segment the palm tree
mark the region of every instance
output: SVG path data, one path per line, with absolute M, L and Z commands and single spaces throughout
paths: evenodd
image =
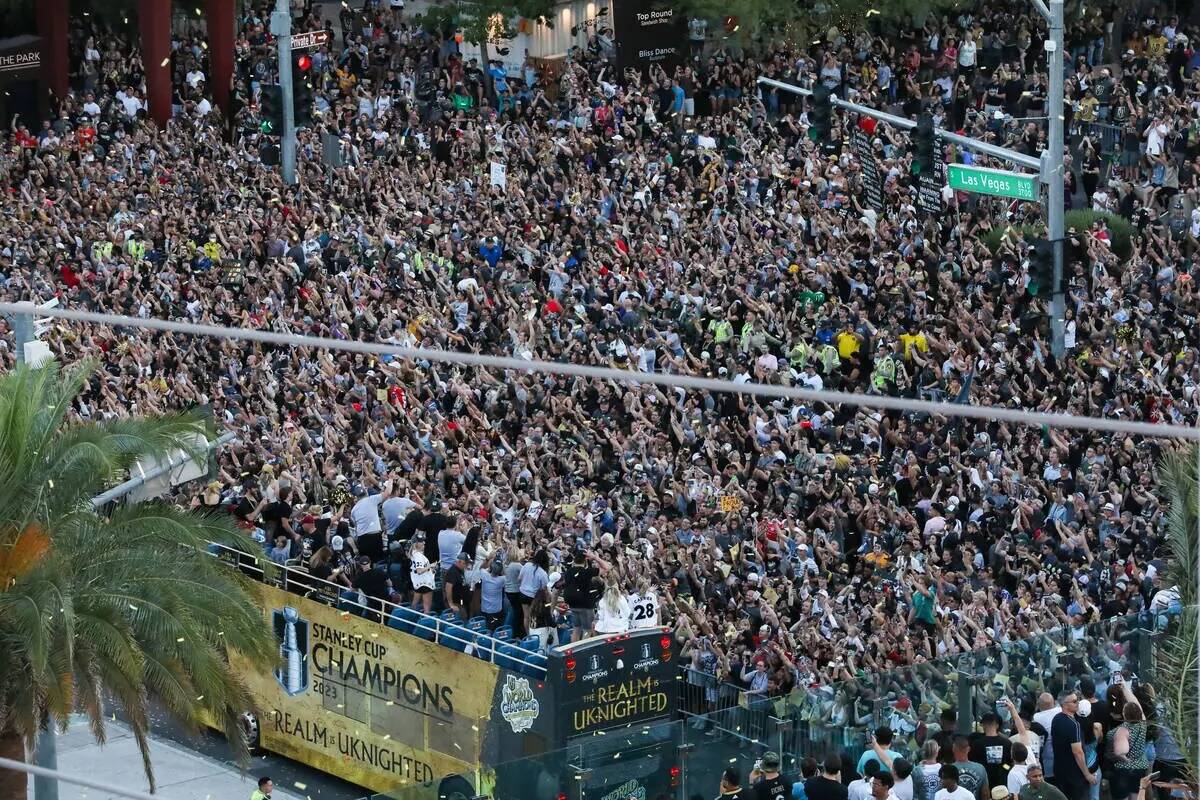
M 95 369 L 89 362 L 63 371 L 53 362 L 39 369 L 21 368 L 0 377 L 0 756 L 23 761 L 39 730 L 51 725 L 64 728 L 72 711 L 85 713 L 96 741 L 104 742 L 107 703 L 119 704 L 139 745 L 151 791 L 155 783 L 148 752 L 149 710 L 154 704 L 192 728 L 208 718 L 225 729 L 229 741 L 245 755 L 244 739 L 238 734 L 238 715 L 254 706 L 244 683 L 230 668 L 224 654 L 229 646 L 262 666 L 272 661 L 273 641 L 246 578 L 206 553 L 205 543 L 220 540 L 244 549 L 256 547 L 223 518 L 193 514 L 158 502 L 122 506 L 106 516 L 93 508 L 90 499 L 124 478 L 137 460 L 189 448 L 205 427 L 197 418 L 185 415 L 86 422 L 70 420 L 72 405 Z M 26 800 L 26 780 L 24 774 L 0 770 L 0 800 Z
M 1182 751 L 1193 782 L 1200 776 L 1197 747 L 1200 743 L 1197 727 L 1200 716 L 1200 693 L 1196 690 L 1200 667 L 1198 656 L 1200 628 L 1197 621 L 1198 585 L 1197 563 L 1200 552 L 1200 514 L 1198 510 L 1200 445 L 1180 448 L 1166 453 L 1161 466 L 1161 479 L 1169 504 L 1167 531 L 1172 556 L 1167 584 L 1178 591 L 1182 612 L 1168 627 L 1157 655 L 1157 684 L 1167 702 L 1167 713 L 1163 721 Z

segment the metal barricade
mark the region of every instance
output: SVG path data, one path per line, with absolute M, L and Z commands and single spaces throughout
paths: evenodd
M 1123 141 L 1123 129 L 1120 125 L 1098 122 L 1080 122 L 1078 128 L 1081 136 L 1086 136 L 1091 139 L 1100 154 L 1106 156 L 1115 156 L 1120 154 Z

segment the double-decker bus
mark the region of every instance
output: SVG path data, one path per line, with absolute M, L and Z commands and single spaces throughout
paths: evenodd
M 363 607 L 355 597 L 300 570 L 281 568 L 258 588 L 263 614 L 279 642 L 279 659 L 273 670 L 259 670 L 230 652 L 256 697 L 257 707 L 244 715 L 247 736 L 254 747 L 275 752 L 375 791 L 410 800 L 470 800 L 479 796 L 505 800 L 600 800 L 607 797 L 672 795 L 679 773 L 674 754 L 678 751 L 665 723 L 675 716 L 678 672 L 676 644 L 667 628 L 652 628 L 621 635 L 595 637 L 541 654 L 456 621 L 393 606 Z M 238 558 L 240 568 L 251 573 L 255 567 Z

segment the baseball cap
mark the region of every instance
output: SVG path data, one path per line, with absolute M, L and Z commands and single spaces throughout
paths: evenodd
M 314 524 L 316 520 L 315 516 L 311 514 L 306 514 L 301 520 L 301 524 Z
M 1005 800 L 1011 796 L 1011 794 L 1006 786 L 996 786 L 991 789 L 990 795 L 992 800 Z
M 330 546 L 333 551 L 340 552 L 344 549 L 344 538 L 339 535 L 334 535 L 330 541 Z

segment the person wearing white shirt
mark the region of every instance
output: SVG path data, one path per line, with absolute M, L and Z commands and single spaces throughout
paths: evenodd
M 212 106 L 207 97 L 202 97 L 196 106 L 195 112 L 197 117 L 203 117 L 208 115 L 212 110 Z
M 1018 797 L 1023 787 L 1028 783 L 1027 773 L 1029 768 L 1028 760 L 1029 756 L 1029 750 L 1023 742 L 1014 742 L 1012 749 L 1012 758 L 1014 763 L 1007 774 L 1006 786 L 1011 795 Z
M 655 627 L 659 626 L 659 600 L 646 579 L 639 579 L 637 589 L 629 598 L 630 610 L 630 616 L 629 629 L 637 629 Z
M 802 375 L 797 378 L 798 382 L 805 388 L 815 391 L 819 391 L 823 390 L 823 379 L 816 371 L 814 365 L 808 365 Z
M 863 774 L 860 778 L 854 780 L 847 786 L 848 800 L 869 800 L 872 796 L 872 789 L 875 777 L 881 773 L 881 765 L 879 761 L 873 760 L 864 765 Z
M 83 112 L 90 117 L 95 118 L 101 114 L 101 108 L 98 103 L 95 102 L 94 98 L 89 95 L 82 107 Z
M 116 98 L 121 104 L 126 116 L 134 119 L 139 111 L 145 108 L 145 104 L 131 90 L 128 92 L 118 92 Z
M 595 632 L 599 634 L 622 634 L 628 631 L 631 612 L 631 603 L 616 583 L 609 583 L 598 605 Z
M 413 543 L 410 553 L 410 574 L 414 595 L 414 607 L 419 600 L 423 611 L 427 614 L 431 613 L 433 596 L 433 591 L 435 587 L 434 572 L 431 564 L 424 552 L 424 541 L 420 540 Z
M 1039 761 L 1044 765 L 1049 776 L 1053 776 L 1053 760 L 1049 733 L 1053 719 L 1062 709 L 1055 701 L 1051 694 L 1044 692 L 1039 696 L 1037 704 L 1039 710 L 1033 715 L 1033 722 L 1040 726 L 1048 734 L 1043 739 Z
M 958 785 L 959 769 L 953 764 L 944 764 L 940 769 L 939 773 L 943 787 L 935 793 L 933 800 L 975 800 L 974 794 L 968 790 Z
M 971 70 L 975 67 L 977 52 L 977 46 L 973 39 L 973 35 L 968 33 L 960 45 L 958 53 L 958 65 L 964 70 Z
M 197 68 L 187 72 L 186 81 L 191 88 L 195 89 L 206 80 L 204 73 Z

